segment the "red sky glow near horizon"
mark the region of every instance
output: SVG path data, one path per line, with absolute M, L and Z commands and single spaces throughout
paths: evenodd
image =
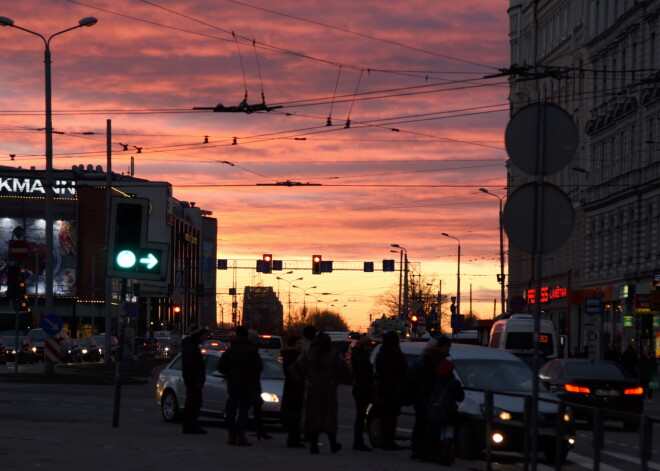
M 365 330 L 371 317 L 383 313 L 374 303 L 385 291 L 398 291 L 399 273 L 379 273 L 382 259 L 399 258 L 390 244 L 405 246 L 410 261 L 446 294 L 456 295 L 457 241 L 442 236 L 443 231 L 461 240 L 461 311 L 468 314 L 471 288 L 474 313 L 488 319 L 500 305 L 498 200 L 479 191 L 483 186 L 496 195 L 505 196 L 507 155 L 502 141 L 509 114 L 507 77 L 490 77 L 509 64 L 507 2 L 466 0 L 459 2 L 414 0 L 403 2 L 362 1 L 224 0 L 61 0 L 1 2 L 0 15 L 47 37 L 93 15 L 99 23 L 64 33 L 51 40 L 54 144 L 54 167 L 65 169 L 78 164 L 106 165 L 106 120 L 112 119 L 113 171 L 127 174 L 133 156 L 136 177 L 171 182 L 177 200 L 192 201 L 218 218 L 218 259 L 257 261 L 266 252 L 285 262 L 284 272 L 265 275 L 248 269 L 237 270 L 237 286 L 269 285 L 280 291 L 286 315 L 289 289 L 293 306 L 311 302 L 340 311 L 355 329 Z M 12 27 L 0 27 L 0 165 L 44 168 L 44 43 L 37 37 Z M 348 270 L 313 276 L 310 268 L 286 268 L 310 265 L 313 253 L 340 262 L 376 261 L 376 273 Z M 262 103 L 262 92 L 266 105 L 279 108 L 259 113 L 212 113 L 194 107 L 236 106 L 245 99 L 250 106 Z M 233 271 L 218 271 L 218 292 L 225 293 L 233 284 Z M 232 298 L 220 294 L 218 312 L 227 322 Z M 287 181 L 316 184 L 288 187 L 274 184 Z

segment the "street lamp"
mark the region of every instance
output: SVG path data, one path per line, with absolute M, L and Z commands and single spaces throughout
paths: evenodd
M 295 285 L 292 285 L 293 288 L 295 288 L 303 290 L 304 295 L 303 298 L 303 312 L 305 316 L 306 314 L 306 299 L 307 293 L 306 291 L 310 289 L 314 289 L 318 287 L 316 286 L 314 286 L 307 288 L 306 289 Z
M 45 123 L 46 167 L 46 180 L 45 184 L 46 194 L 45 202 L 46 222 L 46 253 L 45 300 L 45 314 L 53 314 L 53 283 L 54 279 L 53 260 L 53 224 L 54 220 L 53 197 L 53 174 L 52 111 L 51 88 L 51 64 L 50 41 L 56 36 L 81 27 L 91 27 L 97 23 L 97 19 L 93 17 L 87 17 L 80 20 L 76 26 L 61 31 L 52 35 L 47 39 L 41 34 L 16 25 L 12 19 L 0 16 L 0 25 L 12 27 L 37 36 L 43 40 L 45 48 L 44 56 L 45 72 L 45 109 L 46 119 Z
M 456 297 L 457 301 L 456 306 L 456 310 L 457 320 L 460 313 L 460 268 L 461 250 L 460 239 L 456 237 L 450 235 L 446 233 L 441 233 L 443 236 L 457 240 L 458 244 L 458 254 L 457 261 L 458 259 L 457 279 L 457 293 Z
M 402 261 L 404 262 L 399 265 L 403 268 L 403 273 L 400 267 L 400 293 L 401 293 L 401 279 L 402 275 L 403 275 L 403 311 L 401 308 L 401 294 L 400 295 L 399 308 L 399 318 L 405 320 L 407 316 L 409 304 L 408 287 L 408 257 L 406 248 L 403 247 L 398 244 L 390 244 L 392 247 L 400 249 L 402 256 Z
M 479 191 L 497 198 L 499 201 L 499 226 L 500 248 L 500 275 L 498 276 L 498 280 L 501 285 L 501 313 L 503 316 L 506 312 L 505 283 L 504 262 L 504 254 L 503 231 L 503 199 L 506 195 L 502 197 L 494 194 L 485 188 L 479 188 Z
M 285 281 L 289 284 L 288 297 L 288 320 L 289 326 L 291 323 L 291 283 L 297 281 L 299 281 L 303 279 L 302 277 L 297 279 L 293 280 L 290 281 L 276 275 L 276 279 L 279 280 Z M 292 272 L 287 272 L 290 273 L 294 273 Z

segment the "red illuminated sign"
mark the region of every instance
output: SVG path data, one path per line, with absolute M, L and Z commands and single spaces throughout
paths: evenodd
M 541 303 L 547 303 L 555 299 L 565 298 L 567 295 L 567 289 L 560 286 L 551 287 L 545 286 L 540 288 L 540 294 L 539 298 Z M 536 303 L 537 296 L 536 289 L 528 289 L 527 292 L 527 300 L 528 304 L 532 304 Z

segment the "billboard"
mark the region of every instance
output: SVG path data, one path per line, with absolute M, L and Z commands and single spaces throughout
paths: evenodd
M 7 267 L 9 263 L 13 263 L 9 255 L 10 240 L 24 240 L 28 245 L 27 255 L 20 263 L 25 270 L 26 290 L 28 295 L 32 296 L 45 294 L 46 245 L 45 240 L 45 220 L 41 218 L 15 218 L 1 217 L 0 222 L 0 294 L 7 292 Z M 53 271 L 54 279 L 53 294 L 59 296 L 76 296 L 76 288 L 77 233 L 75 221 L 67 220 L 56 220 L 53 224 Z

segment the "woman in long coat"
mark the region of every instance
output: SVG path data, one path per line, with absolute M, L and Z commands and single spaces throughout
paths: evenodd
M 339 451 L 341 447 L 336 438 L 338 427 L 338 411 L 337 388 L 340 383 L 348 383 L 351 379 L 351 373 L 350 369 L 339 353 L 333 350 L 330 337 L 326 334 L 319 333 L 308 351 L 303 353 L 290 368 L 290 374 L 303 383 L 305 387 L 303 409 L 302 426 L 310 441 L 310 453 L 319 454 L 318 438 L 320 433 L 327 433 L 332 453 Z
M 395 441 L 396 426 L 402 403 L 402 390 L 408 367 L 407 362 L 400 348 L 398 332 L 394 331 L 388 331 L 383 336 L 383 342 L 375 360 L 375 412 L 381 422 L 382 448 L 386 450 L 398 450 L 402 449 Z

